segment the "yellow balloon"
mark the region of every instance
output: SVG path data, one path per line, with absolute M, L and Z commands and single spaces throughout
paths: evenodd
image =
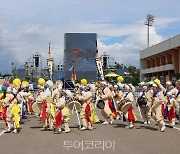
M 87 80 L 86 79 L 82 79 L 81 82 L 81 84 L 86 85 L 87 84 Z
M 19 78 L 15 78 L 13 81 L 13 84 L 17 84 L 20 85 L 21 84 L 21 80 Z
M 45 80 L 43 78 L 39 78 L 38 83 L 40 85 L 44 85 L 45 84 Z
M 154 82 L 155 83 L 158 85 L 160 85 L 160 83 L 161 83 L 159 79 L 155 79 Z
M 121 76 L 120 76 L 116 79 L 120 82 L 123 82 L 124 78 Z

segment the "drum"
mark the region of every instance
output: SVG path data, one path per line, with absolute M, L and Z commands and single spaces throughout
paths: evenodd
M 146 107 L 147 103 L 145 98 L 141 97 L 140 96 L 137 100 L 137 102 L 140 107 L 141 108 L 142 108 Z
M 68 107 L 72 110 L 76 110 L 74 109 L 78 110 L 81 110 L 81 104 L 77 101 L 71 101 L 68 105 Z
M 34 104 L 33 102 L 32 108 L 33 112 L 37 113 L 38 114 L 42 113 L 41 112 L 42 107 L 42 103 L 35 102 Z
M 122 99 L 118 105 L 117 103 L 117 109 L 122 112 L 125 113 L 123 112 L 127 112 L 132 105 L 132 102 L 127 102 L 124 98 L 123 101 Z
M 98 100 L 97 105 L 98 108 L 100 109 L 104 109 L 105 105 L 104 101 L 102 100 Z

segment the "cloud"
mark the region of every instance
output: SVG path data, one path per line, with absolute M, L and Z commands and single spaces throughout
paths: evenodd
M 135 30 L 137 31 L 133 33 L 128 36 L 122 43 L 118 43 L 107 45 L 100 41 L 98 43 L 99 49 L 101 54 L 104 52 L 108 53 L 115 61 L 121 64 L 123 64 L 127 66 L 133 65 L 139 67 L 139 51 L 147 47 L 147 41 L 146 29 L 145 27 L 141 27 Z M 161 42 L 164 39 L 159 35 L 158 35 L 154 27 L 153 29 L 152 27 L 150 35 L 151 45 L 154 44 Z
M 8 59 L 10 60 L 5 63 L 9 66 L 8 69 L 11 69 L 11 65 L 10 67 L 11 62 L 14 62 L 17 67 L 20 67 L 38 51 L 41 55 L 43 62 L 43 66 L 46 66 L 46 59 L 48 56 L 48 46 L 50 41 L 52 45 L 52 47 L 51 48 L 54 56 L 57 63 L 61 61 L 63 57 L 63 45 L 62 47 L 63 41 L 63 33 L 61 33 L 60 29 L 55 27 L 50 27 L 39 25 L 17 24 L 13 24 L 15 30 L 13 31 L 8 30 L 6 26 L 1 33 L 0 46 L 1 51 L 1 55 L 3 51 L 3 61 L 4 59 Z M 7 67 L 4 71 L 1 67 L 1 71 L 7 73 Z
M 43 66 L 46 66 L 46 59 L 48 56 L 48 45 L 51 41 L 53 55 L 56 64 L 63 60 L 64 42 L 64 33 L 69 32 L 96 32 L 98 35 L 98 43 L 100 55 L 101 53 L 106 52 L 110 54 L 118 63 L 122 63 L 125 65 L 132 65 L 139 66 L 139 51 L 146 48 L 147 32 L 146 26 L 144 26 L 144 22 L 137 21 L 133 23 L 125 24 L 121 25 L 109 20 L 94 20 L 90 21 L 78 20 L 75 19 L 63 25 L 50 25 L 25 23 L 5 21 L 5 20 L 1 21 L 0 25 L 1 29 L 0 34 L 0 53 L 5 58 L 1 58 L 2 66 L 0 71 L 7 73 L 7 69 L 10 73 L 11 66 L 11 62 L 14 62 L 19 67 L 32 56 L 35 52 L 39 52 L 42 56 L 43 60 Z M 157 29 L 155 27 L 151 27 L 150 32 L 150 46 L 158 43 L 164 39 L 161 35 L 159 35 Z M 177 21 L 177 19 L 170 19 L 164 18 L 160 20 L 161 22 L 157 23 L 158 28 L 162 29 L 164 27 L 161 25 L 167 25 Z M 108 42 L 109 39 L 116 37 L 121 37 L 126 36 L 124 40 L 120 42 L 116 42 L 108 45 L 103 42 Z M 5 60 L 8 59 L 8 61 Z
M 174 23 L 180 21 L 180 18 L 172 18 L 166 17 L 168 18 L 155 18 L 155 21 L 154 26 L 158 27 L 159 28 L 164 28 L 168 26 L 168 24 Z

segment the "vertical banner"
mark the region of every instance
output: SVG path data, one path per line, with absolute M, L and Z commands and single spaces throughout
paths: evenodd
M 51 81 L 53 78 L 53 58 L 48 58 L 47 61 L 47 65 L 50 79 Z
M 96 62 L 98 70 L 101 76 L 101 79 L 104 80 L 103 68 L 102 67 L 101 57 L 96 57 Z

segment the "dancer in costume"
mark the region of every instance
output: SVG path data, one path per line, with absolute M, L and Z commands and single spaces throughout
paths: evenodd
M 21 97 L 19 94 L 20 84 L 21 83 L 16 83 L 14 84 L 13 85 L 13 89 L 12 93 L 9 94 L 4 100 L 4 106 L 7 110 L 6 109 L 7 119 L 6 117 L 7 123 L 8 125 L 6 130 L 5 133 L 9 133 L 11 132 L 11 128 L 13 125 L 14 131 L 13 129 L 13 133 L 17 134 L 19 132 L 20 128 L 20 114 L 21 110 L 20 107 L 22 102 Z
M 173 89 L 171 89 L 172 87 L 172 83 L 169 81 L 167 81 L 165 87 L 162 86 L 164 85 L 159 84 L 159 86 L 163 93 L 166 98 L 167 93 L 171 91 Z M 164 114 L 165 106 L 165 102 L 162 102 L 162 106 L 161 104 L 162 108 L 162 114 L 164 117 L 165 112 Z
M 147 101 L 146 96 L 147 90 L 147 86 L 144 85 L 142 88 L 142 93 L 141 91 L 137 100 L 137 102 L 139 106 L 142 118 L 143 118 L 143 121 L 145 125 L 148 124 L 150 124 L 151 110 L 150 111 L 151 107 L 151 103 Z
M 57 104 L 59 97 L 60 99 L 60 94 L 61 94 L 63 90 L 62 91 L 62 86 L 63 84 L 61 80 L 57 80 L 54 86 L 53 93 L 52 97 L 53 99 L 54 104 Z
M 21 114 L 21 121 L 27 118 L 26 115 L 28 112 L 28 99 L 33 99 L 31 95 L 32 95 L 32 94 L 28 92 L 29 83 L 27 81 L 23 81 L 21 85 L 21 88 L 19 90 L 18 96 L 20 96 L 20 100 L 21 102 L 20 104 L 21 112 L 20 116 Z
M 172 94 L 172 96 L 177 102 L 179 107 L 180 105 L 180 80 L 178 80 L 177 82 L 176 80 L 175 87 L 175 88 L 171 90 Z M 176 116 L 180 123 L 180 106 L 179 109 L 177 107 L 176 112 Z
M 165 99 L 165 98 L 162 91 L 159 91 L 158 86 L 158 85 L 154 83 L 152 86 L 153 93 L 152 100 L 152 116 L 153 118 L 158 124 L 161 132 L 165 131 L 166 126 L 165 128 L 165 126 L 164 119 L 162 113 L 162 108 L 161 106 L 163 101 L 164 103 Z
M 82 132 L 84 130 L 88 130 L 86 129 L 92 130 L 93 128 L 92 122 L 91 119 L 91 104 L 93 100 L 93 96 L 91 92 L 90 93 L 90 88 L 86 86 L 83 87 L 83 92 L 82 90 L 81 95 L 77 95 L 76 98 L 80 101 L 82 106 L 81 105 L 80 119 L 81 117 L 83 127 L 81 128 Z
M 112 98 L 110 99 L 109 100 L 109 106 L 112 112 L 112 115 L 115 120 L 118 116 L 118 114 L 116 110 L 116 103 L 114 99 L 115 95 L 116 95 L 114 91 L 113 85 L 109 84 L 108 86 L 112 94 Z M 111 124 L 112 124 L 112 123 L 111 122 Z
M 164 113 L 165 118 L 167 118 L 169 122 L 169 124 L 172 128 L 173 126 L 174 128 L 176 115 L 175 112 L 175 108 L 179 109 L 179 103 L 178 105 L 176 101 L 173 97 L 172 99 L 172 94 L 171 92 L 167 92 L 166 97 L 167 95 L 165 103 L 165 115 Z
M 32 109 L 32 102 L 35 100 L 33 95 L 29 89 L 29 83 L 27 81 L 23 81 L 22 83 L 22 87 L 25 89 L 23 91 L 27 93 L 28 97 L 26 95 L 25 98 L 26 103 L 27 101 L 27 107 L 26 105 L 27 109 L 28 114 L 32 114 L 33 110 Z
M 55 130 L 54 131 L 55 134 L 58 134 L 62 132 L 61 125 L 64 124 L 64 132 L 69 133 L 71 131 L 69 127 L 68 121 L 70 120 L 70 115 L 69 108 L 66 107 L 65 95 L 64 97 L 62 92 L 59 92 L 59 98 L 58 98 L 55 106 L 56 110 L 55 120 L 54 125 Z
M 54 111 L 53 107 L 54 107 L 52 99 L 52 92 L 53 82 L 49 80 L 48 80 L 44 86 L 45 87 L 45 91 L 41 93 L 37 99 L 35 100 L 38 102 L 42 102 L 43 104 L 42 103 L 41 117 L 43 124 L 43 128 L 41 129 L 42 131 L 47 130 L 53 130 L 53 113 L 55 113 L 51 111 Z
M 118 85 L 114 85 L 114 90 L 113 88 L 114 92 L 114 97 L 115 105 L 117 106 L 120 101 L 121 100 L 123 96 L 123 92 L 122 91 Z M 121 118 L 123 113 L 121 111 L 117 111 L 118 116 L 117 114 L 116 120 L 117 120 Z
M 127 124 L 126 128 L 130 128 L 130 129 L 134 127 L 134 124 L 136 120 L 136 117 L 133 110 L 134 110 L 134 108 L 132 104 L 131 106 L 126 113 L 123 113 L 125 119 Z M 131 102 L 133 105 L 134 99 L 134 97 L 131 91 L 132 91 L 132 86 L 130 85 L 125 85 L 125 91 L 122 99 L 120 99 L 127 102 Z
M 0 96 L 0 117 L 4 120 L 6 128 L 6 131 L 8 129 L 7 116 L 6 111 L 7 113 L 7 106 L 5 106 L 4 101 L 7 96 L 8 96 L 8 92 L 9 93 L 11 88 L 9 86 L 11 85 L 9 83 L 5 82 L 1 87 L 2 92 Z
M 37 118 L 41 118 L 42 116 L 41 112 L 43 103 L 41 98 L 42 98 L 43 95 L 45 90 L 44 87 L 44 85 L 38 85 L 38 90 L 35 97 L 35 101 L 32 106 L 33 111 L 35 114 L 35 115 Z M 34 107 L 35 103 L 38 108 L 38 111 L 35 111 Z
M 104 109 L 101 109 L 101 114 L 104 118 L 105 119 L 103 123 L 101 123 L 106 125 L 110 123 L 111 125 L 113 122 L 113 117 L 112 112 L 109 106 L 109 104 L 112 100 L 113 95 L 110 89 L 109 90 L 108 84 L 104 81 L 102 81 L 101 84 L 101 90 L 99 94 L 100 94 L 100 99 L 104 101 L 105 107 L 104 105 Z
M 97 90 L 97 89 L 95 85 L 96 84 L 91 84 L 89 85 L 90 89 L 90 90 L 93 96 L 92 103 L 90 104 L 91 106 L 90 105 L 91 111 L 91 120 L 94 124 L 95 123 L 99 122 L 99 119 L 97 115 L 95 109 L 97 109 L 93 106 L 96 105 L 97 93 L 96 94 Z

